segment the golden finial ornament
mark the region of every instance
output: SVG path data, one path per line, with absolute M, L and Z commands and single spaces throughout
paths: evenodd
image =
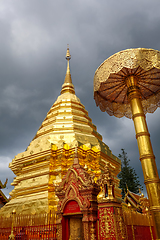
M 66 55 L 67 65 L 67 69 L 65 79 L 65 83 L 72 83 L 72 81 L 70 71 L 70 67 L 69 62 L 71 58 L 70 51 L 69 50 L 69 46 L 68 44 Z
M 67 68 L 65 78 L 64 83 L 62 87 L 61 94 L 66 93 L 64 92 L 69 92 L 75 94 L 74 85 L 73 87 L 71 76 L 70 70 L 70 66 L 69 62 L 71 58 L 70 52 L 69 49 L 69 45 L 67 45 L 66 59 L 67 61 Z
M 71 59 L 71 57 L 69 49 L 69 44 L 67 44 L 67 50 L 66 55 L 66 59 L 69 60 Z

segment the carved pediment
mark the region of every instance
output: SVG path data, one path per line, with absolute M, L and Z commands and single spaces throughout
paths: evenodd
M 64 190 L 65 192 L 67 188 L 67 187 L 73 183 L 77 185 L 78 183 L 79 188 L 82 189 L 92 187 L 95 185 L 94 179 L 94 175 L 92 176 L 90 176 L 90 175 L 83 167 L 78 164 L 73 164 L 65 176 L 62 180 L 62 181 L 59 186 L 55 186 L 55 191 L 57 195 Z
M 94 181 L 94 176 L 91 176 L 83 167 L 79 165 L 78 159 L 77 155 L 74 160 L 74 163 L 70 168 L 62 180 L 62 182 L 58 185 L 60 186 L 55 186 L 55 192 L 59 199 L 59 210 L 62 211 L 64 207 L 67 202 L 72 200 L 77 201 L 81 209 L 82 208 L 89 208 L 90 204 L 89 198 L 90 199 L 92 199 L 92 190 L 94 189 L 98 189 L 97 185 Z M 99 190 L 96 190 L 97 195 Z

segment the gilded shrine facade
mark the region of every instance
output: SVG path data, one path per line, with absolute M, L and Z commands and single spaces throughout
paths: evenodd
M 128 204 L 117 198 L 114 191 L 115 181 L 112 172 L 114 167 L 109 163 L 107 163 L 102 174 L 97 179 L 94 174 L 89 174 L 86 169 L 79 164 L 78 154 L 76 153 L 73 164 L 69 169 L 59 185 L 54 185 L 56 194 L 59 200 L 58 202 L 56 216 L 57 240 L 102 240 L 106 239 L 111 240 L 123 240 L 121 239 L 130 240 L 137 240 L 141 239 L 152 240 L 156 239 L 154 230 L 152 217 L 148 211 L 147 208 L 148 201 L 143 196 L 139 196 L 139 200 L 137 200 L 137 205 L 134 204 L 133 200 L 138 199 L 134 197 L 134 199 L 130 198 L 132 205 L 128 203 Z M 129 197 L 128 192 L 125 196 Z M 139 211 L 140 208 L 143 211 Z M 130 196 L 132 196 L 131 191 Z
M 100 191 L 99 187 L 94 181 L 94 176 L 91 176 L 84 168 L 79 165 L 78 157 L 76 155 L 72 167 L 68 171 L 62 181 L 60 185 L 55 187 L 55 192 L 59 199 L 57 215 L 57 240 L 64 239 L 85 239 L 87 240 L 92 239 L 96 239 L 96 234 L 97 212 L 98 208 L 97 201 L 97 196 Z

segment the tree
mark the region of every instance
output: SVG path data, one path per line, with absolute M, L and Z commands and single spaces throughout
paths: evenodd
M 139 193 L 139 189 L 141 189 L 142 191 L 143 188 L 140 183 L 139 180 L 139 178 L 136 173 L 134 169 L 129 164 L 130 158 L 129 160 L 127 154 L 124 149 L 121 149 L 122 153 L 118 156 L 121 160 L 121 171 L 118 175 L 118 176 L 120 180 L 120 187 L 122 190 L 122 198 L 126 197 L 125 196 L 125 192 L 127 192 L 127 186 L 129 190 L 134 193 Z

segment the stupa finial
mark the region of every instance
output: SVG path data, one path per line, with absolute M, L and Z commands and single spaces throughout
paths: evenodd
M 69 44 L 67 44 L 66 61 L 67 59 L 67 69 L 65 77 L 64 83 L 62 87 L 61 94 L 63 94 L 65 92 L 70 92 L 75 94 L 74 87 L 72 83 L 71 75 L 70 71 L 70 67 L 69 62 L 71 58 L 70 52 L 69 49 Z
M 67 47 L 66 58 L 68 61 L 72 58 L 71 57 L 69 49 L 69 44 L 67 44 Z

